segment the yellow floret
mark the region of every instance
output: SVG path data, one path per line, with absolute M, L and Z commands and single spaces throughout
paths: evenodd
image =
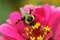
M 36 23 L 33 27 L 32 25 L 33 29 L 38 29 L 38 28 L 40 25 L 40 23 Z
M 43 40 L 43 37 L 40 35 L 41 36 L 37 37 L 37 40 Z
M 43 28 L 47 31 L 50 31 L 50 28 L 47 26 Z
M 30 40 L 35 40 L 35 37 L 31 37 L 30 35 Z

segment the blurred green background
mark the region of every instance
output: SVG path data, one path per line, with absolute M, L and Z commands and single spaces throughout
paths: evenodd
M 60 0 L 0 0 L 0 24 L 4 23 L 8 17 L 10 12 L 14 11 L 15 10 L 19 10 L 19 7 L 21 7 L 28 4 L 38 5 L 47 3 L 51 5 L 60 6 Z

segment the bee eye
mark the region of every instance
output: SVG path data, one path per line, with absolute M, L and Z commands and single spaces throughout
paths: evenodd
M 34 16 L 32 15 L 28 15 L 27 17 L 26 15 L 25 22 L 28 23 L 32 23 L 30 22 L 34 21 Z

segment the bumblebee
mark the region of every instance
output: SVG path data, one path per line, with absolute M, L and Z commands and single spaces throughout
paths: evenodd
M 24 11 L 23 8 L 20 8 L 20 10 L 23 16 L 22 15 L 22 20 L 26 23 L 32 26 L 33 26 L 37 23 L 34 22 L 35 18 L 35 16 L 31 14 L 32 10 L 33 9 L 30 9 L 30 13 Z

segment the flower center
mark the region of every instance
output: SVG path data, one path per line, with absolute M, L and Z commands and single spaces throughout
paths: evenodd
M 35 25 L 30 28 L 31 27 L 26 27 L 26 31 L 29 36 L 29 40 L 44 40 L 47 33 L 50 32 L 50 28 L 48 26 L 44 27 L 41 26 L 40 23 L 36 23 Z

